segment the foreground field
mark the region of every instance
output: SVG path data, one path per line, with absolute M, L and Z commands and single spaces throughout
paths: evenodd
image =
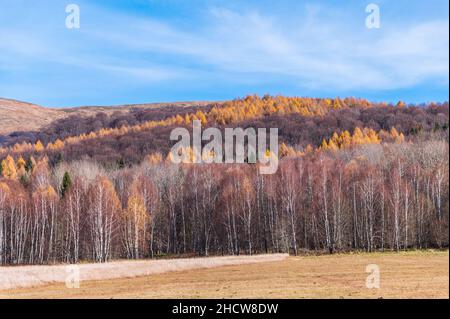
M 223 266 L 213 268 L 178 271 L 133 278 L 128 278 L 82 282 L 80 289 L 69 289 L 62 283 L 30 288 L 26 288 L 0 291 L 0 298 L 449 298 L 449 252 L 428 252 L 353 254 L 299 257 L 291 257 L 275 261 Z M 369 263 L 378 265 L 381 273 L 381 289 L 367 289 L 366 284 L 366 267 Z
M 7 290 L 19 288 L 34 287 L 51 284 L 60 283 L 72 282 L 75 277 L 81 282 L 89 281 L 110 280 L 114 279 L 140 277 L 178 271 L 183 271 L 233 265 L 241 265 L 251 263 L 256 263 L 280 261 L 287 258 L 289 254 L 267 254 L 263 255 L 243 256 L 230 256 L 199 258 L 162 259 L 158 260 L 127 260 L 113 261 L 106 263 L 84 263 L 77 265 L 65 265 L 67 264 L 55 265 L 9 266 L 0 267 L 0 290 Z

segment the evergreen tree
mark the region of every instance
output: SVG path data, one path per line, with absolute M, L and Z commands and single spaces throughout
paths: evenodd
M 66 173 L 64 174 L 61 189 L 61 194 L 63 198 L 65 194 L 70 187 L 72 183 L 70 175 L 68 172 L 64 172 Z
M 30 173 L 33 169 L 35 165 L 35 161 L 33 157 L 31 157 L 27 159 L 25 166 L 26 172 Z

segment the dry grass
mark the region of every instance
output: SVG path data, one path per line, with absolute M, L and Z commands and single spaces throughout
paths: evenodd
M 160 274 L 135 278 L 83 282 L 79 289 L 69 289 L 60 283 L 41 287 L 12 290 L 0 292 L 1 298 L 381 298 L 449 298 L 449 252 L 422 252 L 358 254 L 349 254 L 326 256 L 290 257 L 284 260 L 255 264 L 233 265 L 207 269 L 200 269 Z M 368 264 L 378 264 L 381 271 L 381 289 L 366 289 L 365 282 L 367 274 L 365 270 Z
M 14 100 L 2 99 L 0 97 L 0 135 L 4 134 L 8 134 L 14 131 L 30 131 L 37 130 L 49 124 L 53 121 L 58 119 L 64 117 L 64 113 L 57 110 L 44 108 L 36 105 Z
M 223 266 L 276 261 L 280 261 L 287 258 L 288 254 L 270 254 L 266 255 L 244 256 L 234 256 L 199 258 L 170 259 L 160 260 L 128 260 L 116 261 L 105 263 L 86 263 L 77 265 L 77 270 L 80 276 L 80 281 L 93 281 L 123 278 L 129 278 L 146 276 L 176 271 L 183 271 Z M 44 266 L 39 265 L 33 266 L 10 266 L 0 267 L 0 289 L 12 289 L 19 288 L 34 287 L 56 283 L 65 283 L 69 273 L 73 273 L 73 267 L 65 264 Z

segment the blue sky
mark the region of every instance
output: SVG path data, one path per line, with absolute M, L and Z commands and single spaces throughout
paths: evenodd
M 279 94 L 316 97 L 355 96 L 377 101 L 403 101 L 410 102 L 447 101 L 449 94 L 449 61 L 448 0 L 395 0 L 372 1 L 380 6 L 381 29 L 368 29 L 365 24 L 367 14 L 364 9 L 371 1 L 349 0 L 308 1 L 290 0 L 267 1 L 263 0 L 113 0 L 82 1 L 78 0 L 0 0 L 0 97 L 12 98 L 55 107 L 85 105 L 107 105 L 132 103 L 230 99 L 250 94 Z M 80 29 L 67 29 L 65 7 L 72 2 L 80 7 Z

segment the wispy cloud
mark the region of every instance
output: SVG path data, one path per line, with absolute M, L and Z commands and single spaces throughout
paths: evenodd
M 78 87 L 83 88 L 83 80 L 88 85 L 101 86 L 105 81 L 113 89 L 122 86 L 141 87 L 145 84 L 167 88 L 187 86 L 201 88 L 213 85 L 224 86 L 271 87 L 275 82 L 277 87 L 289 86 L 320 92 L 344 92 L 406 89 L 431 83 L 448 84 L 449 65 L 448 36 L 448 16 L 432 17 L 411 22 L 403 19 L 384 24 L 378 31 L 365 28 L 363 7 L 359 16 L 323 2 L 304 5 L 299 13 L 286 16 L 253 5 L 237 10 L 225 5 L 205 7 L 188 23 L 162 17 L 119 12 L 107 7 L 81 2 L 82 26 L 80 30 L 69 31 L 63 27 L 63 14 L 55 16 L 63 7 L 56 8 L 51 3 L 28 14 L 28 20 L 33 21 L 39 18 L 42 23 L 35 28 L 13 17 L 20 12 L 20 6 L 16 6 L 11 18 L 3 13 L 4 23 L 0 22 L 0 77 L 20 78 L 13 73 L 22 74 L 44 72 L 47 77 L 71 76 L 76 71 Z
M 331 21 L 325 28 L 322 21 L 316 20 L 317 12 L 321 9 L 308 7 L 308 15 L 304 22 L 300 21 L 294 30 L 284 30 L 282 21 L 256 12 L 239 13 L 223 8 L 214 8 L 209 11 L 210 23 L 197 33 L 190 33 L 167 24 L 147 19 L 133 24 L 132 30 L 119 28 L 112 33 L 105 30 L 93 32 L 92 36 L 135 51 L 176 56 L 187 61 L 213 67 L 212 72 L 231 72 L 237 74 L 288 76 L 298 81 L 298 85 L 318 87 L 322 86 L 346 89 L 392 89 L 410 86 L 431 79 L 445 80 L 448 75 L 448 21 L 432 21 L 410 26 L 398 26 L 386 31 L 380 31 L 382 35 L 375 40 L 365 33 L 372 32 L 363 28 L 358 32 L 350 32 L 342 26 L 343 21 Z

